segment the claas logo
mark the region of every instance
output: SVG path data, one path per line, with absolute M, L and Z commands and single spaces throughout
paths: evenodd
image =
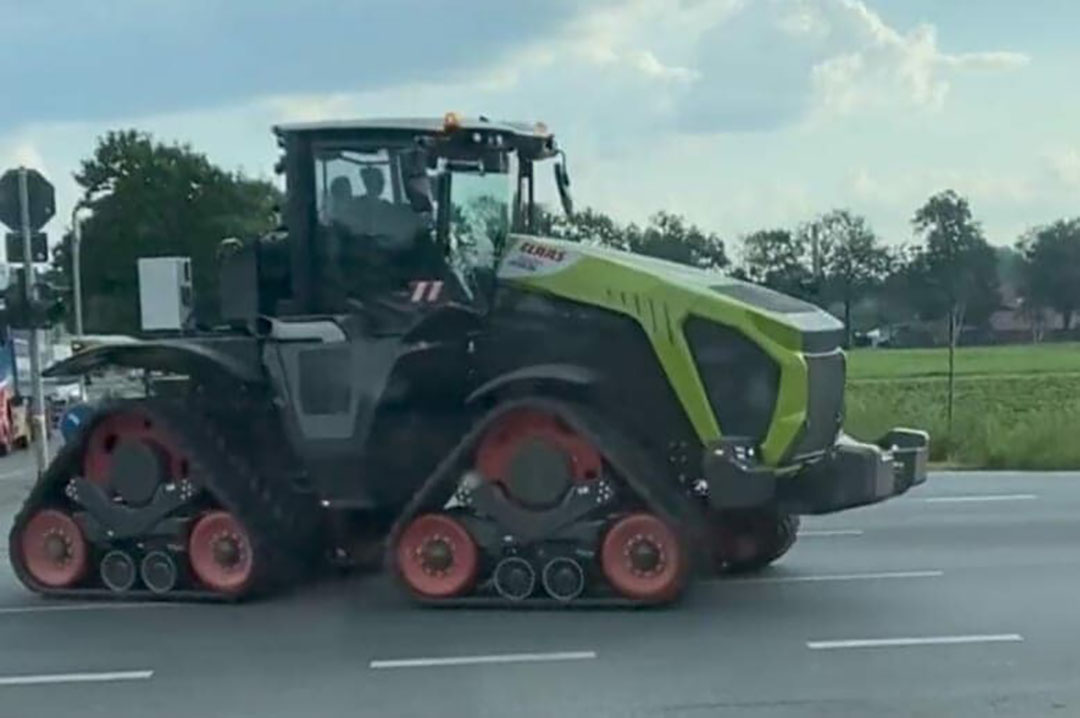
M 540 258 L 558 262 L 562 261 L 565 256 L 565 251 L 528 242 L 524 242 L 520 247 L 520 251 L 526 254 Z

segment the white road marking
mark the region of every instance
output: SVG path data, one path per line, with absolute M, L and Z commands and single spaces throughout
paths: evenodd
M 801 530 L 797 533 L 799 537 L 829 537 L 852 536 L 862 536 L 865 531 L 856 529 L 823 529 L 821 530 Z
M 157 601 L 149 601 L 140 603 L 122 602 L 79 603 L 51 605 L 0 607 L 0 615 L 36 613 L 55 612 L 70 612 L 106 610 L 177 607 L 187 606 L 192 604 L 173 603 Z
M 598 655 L 593 651 L 569 651 L 567 652 L 531 653 L 484 655 L 435 658 L 399 659 L 393 660 L 372 660 L 369 665 L 371 669 L 410 668 L 490 664 L 565 661 L 595 659 Z
M 37 685 L 41 684 L 107 682 L 151 679 L 154 674 L 154 670 L 136 670 L 134 671 L 124 671 L 85 673 L 47 674 L 15 676 L 0 676 L 0 686 Z
M 757 577 L 736 579 L 732 579 L 726 583 L 782 583 L 847 581 L 922 578 L 942 577 L 945 571 L 937 570 L 920 570 L 918 571 L 908 571 L 842 574 L 833 574 L 798 576 Z
M 812 650 L 848 649 L 853 648 L 891 647 L 899 647 L 933 645 L 950 645 L 1007 642 L 1019 642 L 1024 640 L 1020 634 L 989 634 L 983 635 L 939 636 L 873 639 L 810 641 L 806 643 L 807 647 Z
M 1016 501 L 1035 500 L 1039 497 L 1035 494 L 998 494 L 996 495 L 968 495 L 925 497 L 920 500 L 926 503 L 974 503 L 983 502 Z

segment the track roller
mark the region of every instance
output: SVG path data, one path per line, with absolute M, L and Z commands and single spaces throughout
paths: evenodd
M 127 552 L 120 550 L 110 550 L 102 559 L 99 566 L 99 572 L 102 583 L 113 592 L 120 593 L 130 590 L 135 583 L 138 573 L 134 559 Z
M 429 598 L 446 598 L 464 594 L 471 589 L 475 581 L 479 563 L 478 550 L 470 534 L 457 520 L 446 514 L 424 514 L 413 520 L 404 530 L 398 542 L 395 554 L 397 569 L 408 587 L 421 596 Z
M 508 557 L 501 560 L 494 570 L 493 577 L 495 588 L 499 595 L 511 601 L 522 601 L 533 594 L 536 584 L 536 574 L 531 564 L 526 560 L 520 557 Z
M 16 550 L 20 551 L 26 570 L 35 581 L 50 588 L 65 588 L 73 586 L 83 578 L 89 565 L 89 554 L 86 541 L 77 523 L 67 514 L 57 509 L 43 509 L 30 518 L 23 529 Z
M 614 589 L 624 597 L 649 602 L 660 602 L 672 600 L 681 592 L 688 574 L 686 558 L 677 534 L 664 522 L 653 514 L 635 513 L 617 520 L 607 533 L 602 543 L 600 556 L 603 573 Z
M 558 557 L 549 561 L 544 567 L 542 573 L 542 583 L 545 590 L 553 598 L 564 603 L 574 600 L 583 593 L 585 586 L 585 574 L 581 565 L 574 559 L 567 557 Z
M 253 546 L 247 531 L 233 515 L 225 511 L 210 511 L 201 516 L 192 529 L 188 544 L 191 567 L 197 579 L 211 589 L 221 594 L 237 596 L 242 594 L 252 585 L 255 575 L 255 559 Z
M 140 576 L 143 582 L 150 591 L 156 594 L 163 594 L 169 592 L 175 587 L 178 580 L 178 568 L 175 561 L 171 555 L 163 551 L 154 550 L 144 556 L 140 564 Z

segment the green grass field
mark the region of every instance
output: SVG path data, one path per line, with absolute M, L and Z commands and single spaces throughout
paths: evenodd
M 957 377 L 953 429 L 949 435 L 946 418 L 948 352 L 943 349 L 889 350 L 855 350 L 849 353 L 845 430 L 858 438 L 871 439 L 893 426 L 909 426 L 926 429 L 931 432 L 932 460 L 971 467 L 1033 469 L 1080 469 L 1080 344 L 1064 344 L 961 348 L 956 354 Z

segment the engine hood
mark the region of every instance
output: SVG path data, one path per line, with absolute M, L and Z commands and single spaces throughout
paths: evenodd
M 828 392 L 830 400 L 843 401 L 842 323 L 809 303 L 714 272 L 610 249 L 557 240 L 514 235 L 497 271 L 498 281 L 524 290 L 548 293 L 572 301 L 596 306 L 633 317 L 647 336 L 672 387 L 703 444 L 721 437 L 720 426 L 687 335 L 688 326 L 700 326 L 703 319 L 737 331 L 774 361 L 779 370 L 779 384 L 768 430 L 760 449 L 767 462 L 778 464 L 790 456 L 807 430 L 811 383 Z M 810 366 L 826 360 L 841 379 L 827 384 L 810 379 Z
M 501 280 L 558 291 L 557 287 L 583 282 L 619 297 L 624 293 L 638 294 L 646 286 L 650 297 L 680 295 L 696 308 L 725 307 L 749 317 L 786 347 L 808 353 L 819 353 L 835 350 L 843 341 L 843 324 L 830 314 L 812 304 L 764 287 L 730 277 L 718 271 L 695 268 L 669 261 L 609 248 L 528 236 L 512 236 L 510 247 L 499 266 L 498 275 Z

